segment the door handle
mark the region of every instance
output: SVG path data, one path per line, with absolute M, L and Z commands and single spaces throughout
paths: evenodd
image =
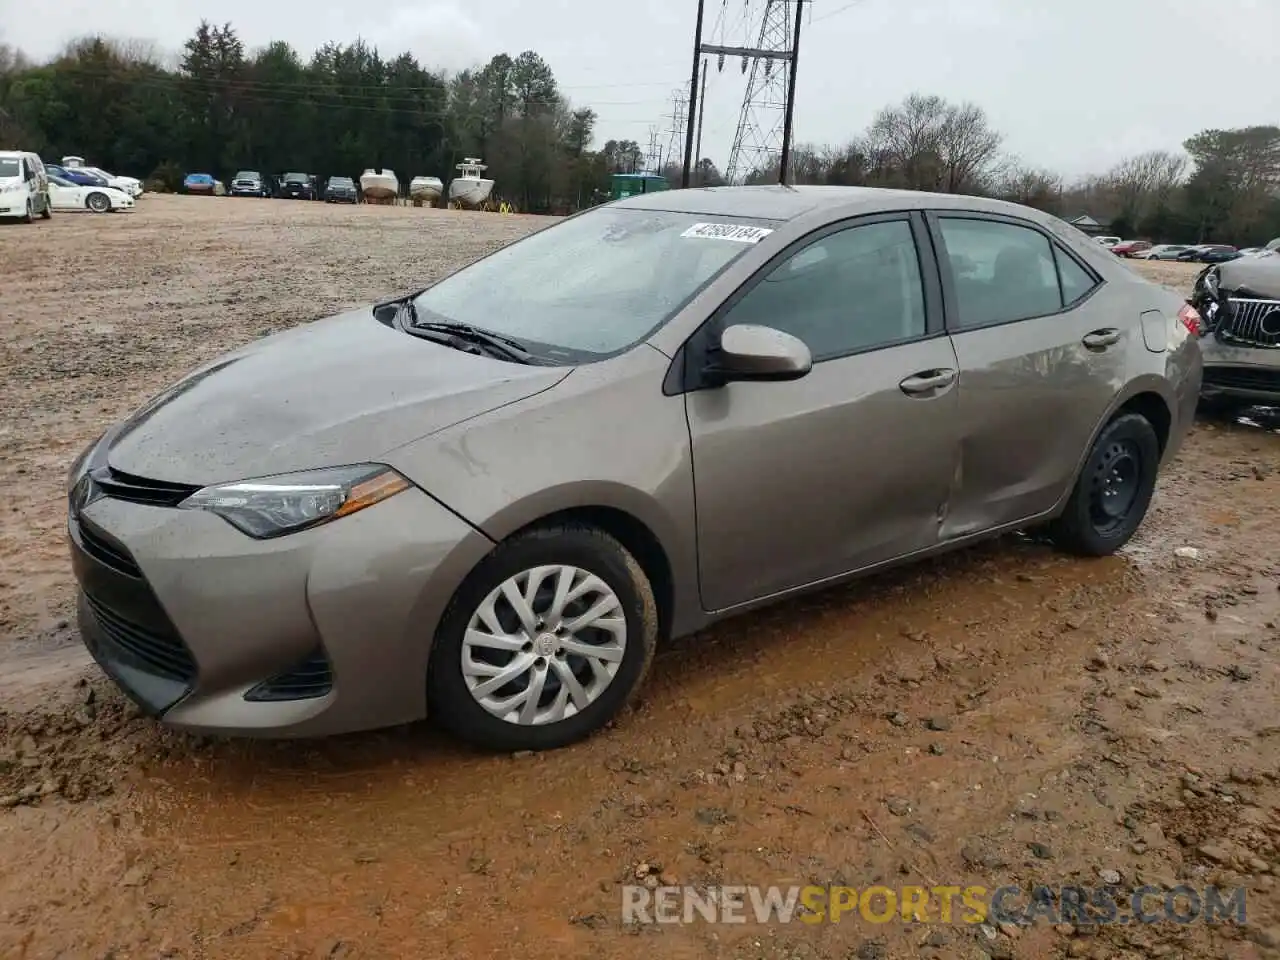
M 1082 339 L 1082 343 L 1088 348 L 1094 350 L 1104 349 L 1117 343 L 1121 337 L 1121 332 L 1115 328 L 1105 328 L 1088 333 Z
M 957 375 L 956 371 L 952 369 L 935 369 L 910 376 L 900 382 L 900 388 L 909 395 L 922 395 L 931 393 L 954 383 Z

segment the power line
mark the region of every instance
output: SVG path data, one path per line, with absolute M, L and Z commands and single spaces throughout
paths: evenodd
M 145 70 L 140 70 L 136 65 L 114 66 L 74 62 L 64 66 L 67 76 L 86 75 L 118 80 L 123 83 L 131 83 L 143 78 L 149 79 L 188 82 L 229 83 L 284 92 L 314 89 L 317 84 L 330 80 L 331 74 L 309 80 L 280 81 L 259 79 L 251 76 L 197 77 L 151 65 Z M 345 91 L 369 91 L 380 92 L 390 90 L 407 93 L 431 93 L 450 89 L 451 81 L 442 79 L 436 84 L 398 84 L 389 78 L 381 83 L 367 84 L 342 84 Z M 557 90 L 616 89 L 667 87 L 680 81 L 669 78 L 663 80 L 598 84 L 556 85 Z M 245 61 L 243 69 L 252 70 L 252 61 Z M 304 72 L 311 68 L 301 67 Z M 636 103 L 646 101 L 626 101 Z
M 830 19 L 866 2 L 866 0 L 854 0 L 831 12 L 816 17 L 812 17 L 810 22 L 811 24 Z

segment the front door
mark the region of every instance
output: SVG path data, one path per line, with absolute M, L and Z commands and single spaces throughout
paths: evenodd
M 1035 517 L 1051 509 L 1066 492 L 1094 432 L 1124 381 L 1124 359 L 1134 336 L 1141 337 L 1137 316 L 1118 316 L 1107 310 L 1100 279 L 1051 237 L 1030 223 L 976 214 L 940 214 L 930 218 L 948 290 L 947 321 L 959 362 L 959 465 L 943 538 L 951 539 Z
M 688 394 L 686 401 L 693 454 L 700 577 L 704 607 L 720 610 L 928 548 L 937 542 L 954 463 L 957 407 L 956 360 L 950 341 L 929 318 L 937 298 L 924 286 L 917 240 L 923 238 L 923 224 L 905 215 L 860 220 L 825 231 L 748 284 L 716 324 L 752 323 L 771 326 L 799 337 L 811 348 L 815 363 L 809 375 L 793 382 L 741 382 Z

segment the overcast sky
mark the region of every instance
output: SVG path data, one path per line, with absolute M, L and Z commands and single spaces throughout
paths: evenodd
M 1102 170 L 1127 155 L 1154 148 L 1177 148 L 1186 137 L 1204 128 L 1280 122 L 1280 0 L 811 0 L 802 29 L 795 136 L 799 142 L 842 143 L 867 125 L 877 109 L 916 90 L 981 104 L 1006 137 L 1006 149 L 1035 165 L 1052 167 L 1070 176 Z M 544 56 L 574 104 L 595 106 L 600 118 L 596 145 L 608 138 L 633 139 L 648 146 L 650 125 L 669 126 L 670 94 L 690 76 L 695 0 L 633 0 L 627 4 L 593 0 L 385 0 L 381 4 L 316 0 L 304 5 L 238 0 L 61 0 L 49 15 L 27 0 L 0 0 L 0 38 L 38 57 L 54 53 L 75 35 L 98 32 L 153 40 L 166 49 L 178 49 L 202 17 L 233 23 L 250 48 L 280 38 L 308 54 L 326 39 L 347 42 L 360 35 L 392 56 L 408 47 L 425 65 L 456 70 L 497 54 L 532 49 Z M 721 75 L 711 71 L 702 153 L 725 166 L 746 82 L 732 60 Z M 721 42 L 742 44 L 746 28 L 735 25 L 745 7 L 762 10 L 765 0 L 707 0 L 707 37 L 712 43 L 722 8 L 731 33 Z

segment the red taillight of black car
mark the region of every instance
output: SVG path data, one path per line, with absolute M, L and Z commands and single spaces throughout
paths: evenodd
M 1201 315 L 1191 304 L 1187 303 L 1180 308 L 1178 315 L 1179 320 L 1193 336 L 1200 337 L 1203 333 L 1203 327 Z

